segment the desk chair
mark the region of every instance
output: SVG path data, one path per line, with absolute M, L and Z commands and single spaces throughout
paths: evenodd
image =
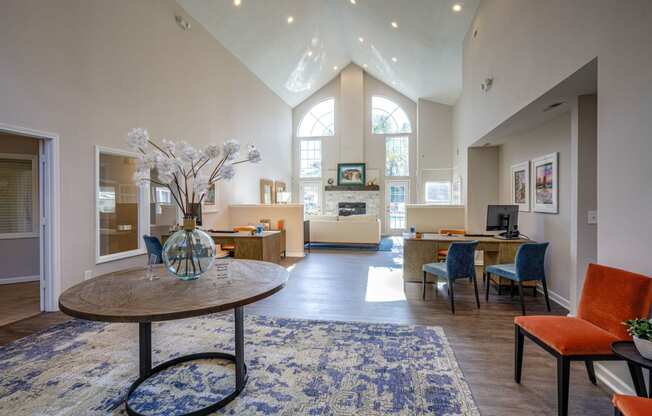
M 465 233 L 465 230 L 463 229 L 441 228 L 443 229 L 439 229 L 439 234 L 444 235 L 462 235 L 462 237 Z M 437 251 L 436 255 L 437 261 L 445 261 L 446 257 L 448 253 L 448 249 L 441 249 Z
M 584 361 L 591 383 L 596 383 L 593 361 L 610 361 L 623 360 L 613 353 L 611 346 L 614 341 L 631 340 L 622 321 L 648 316 L 652 302 L 652 279 L 646 276 L 622 270 L 594 264 L 589 264 L 576 317 L 562 316 L 520 316 L 515 318 L 515 382 L 520 384 L 525 335 L 557 359 L 558 409 L 558 416 L 567 416 L 568 410 L 570 365 L 571 361 Z M 633 380 L 637 380 L 635 370 L 630 367 Z
M 522 244 L 518 249 L 516 255 L 515 264 L 503 264 L 493 265 L 486 268 L 487 280 L 485 289 L 486 291 L 485 298 L 488 303 L 489 297 L 490 277 L 492 273 L 496 275 L 511 280 L 513 289 L 514 282 L 518 283 L 522 314 L 526 315 L 523 293 L 523 281 L 541 281 L 543 287 L 546 304 L 548 312 L 551 310 L 549 300 L 544 267 L 545 253 L 550 243 L 532 243 Z
M 471 279 L 474 285 L 477 308 L 480 308 L 475 272 L 474 257 L 475 249 L 479 241 L 472 241 L 470 242 L 454 242 L 449 246 L 448 255 L 445 262 L 424 264 L 422 267 L 423 273 L 423 284 L 422 299 L 425 300 L 426 294 L 427 274 L 430 273 L 438 278 L 441 277 L 446 278 L 448 283 L 448 289 L 451 305 L 451 310 L 453 314 L 455 313 L 454 298 L 454 281 L 461 278 L 467 278 Z
M 647 398 L 615 394 L 612 401 L 614 408 L 614 412 L 615 416 L 643 416 L 652 415 L 652 399 Z
M 163 263 L 162 252 L 162 245 L 159 239 L 155 236 L 143 235 L 143 237 L 146 247 L 148 255 L 148 262 L 152 255 L 155 255 L 157 259 L 157 264 Z

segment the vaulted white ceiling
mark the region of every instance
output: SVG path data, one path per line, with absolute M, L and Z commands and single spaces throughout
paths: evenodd
M 365 68 L 369 73 L 412 99 L 425 98 L 446 104 L 453 104 L 461 92 L 461 78 L 462 42 L 480 0 L 355 0 L 355 4 L 350 0 L 239 0 L 240 5 L 236 7 L 237 0 L 177 0 L 181 6 L 286 102 L 293 107 L 338 75 L 339 71 L 351 62 Z M 453 11 L 453 4 L 463 5 L 460 12 Z M 394 28 L 390 22 L 396 22 L 398 27 Z M 288 23 L 290 15 L 294 21 Z

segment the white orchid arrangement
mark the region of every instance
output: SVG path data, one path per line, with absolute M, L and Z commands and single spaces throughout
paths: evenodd
M 191 215 L 193 206 L 202 202 L 210 187 L 218 181 L 232 179 L 235 175 L 235 165 L 248 162 L 255 163 L 262 161 L 260 153 L 253 144 L 248 146 L 246 158 L 238 161 L 240 146 L 239 142 L 233 139 L 225 141 L 222 145 L 210 144 L 202 149 L 198 149 L 184 141 L 177 142 L 163 139 L 160 145 L 156 143 L 151 139 L 147 130 L 143 128 L 133 128 L 128 133 L 128 144 L 134 150 L 140 153 L 139 164 L 134 178 L 140 185 L 146 185 L 150 182 L 167 187 L 185 217 Z M 150 178 L 150 172 L 153 168 L 157 170 L 156 180 Z

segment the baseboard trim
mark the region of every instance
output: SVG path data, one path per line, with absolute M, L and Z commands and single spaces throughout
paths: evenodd
M 570 311 L 570 301 L 553 291 L 549 289 L 548 288 L 549 299 L 561 306 Z M 537 292 L 543 294 L 543 290 L 541 286 L 537 284 Z
M 305 252 L 303 251 L 287 251 L 286 253 L 286 257 L 303 257 L 305 256 Z
M 16 277 L 4 278 L 0 278 L 0 285 L 5 284 L 25 283 L 28 282 L 39 281 L 41 276 L 37 275 L 32 275 L 34 276 L 24 276 Z
M 608 369 L 602 364 L 595 362 L 595 369 L 596 377 L 603 383 L 613 392 L 618 394 L 622 394 L 636 396 L 636 393 L 632 387 L 627 383 L 620 378 L 615 375 L 612 371 Z

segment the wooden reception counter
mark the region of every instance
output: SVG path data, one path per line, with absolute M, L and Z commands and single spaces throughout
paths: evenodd
M 404 237 L 403 279 L 407 282 L 422 282 L 422 265 L 437 261 L 437 250 L 447 249 L 452 242 L 478 241 L 477 251 L 484 251 L 484 267 L 496 264 L 514 263 L 516 251 L 521 244 L 533 241 L 526 239 L 507 240 L 486 236 L 475 237 L 459 235 L 448 236 L 447 235 L 423 233 L 420 238 Z M 534 284 L 537 282 L 526 282 L 525 286 Z M 476 277 L 481 280 L 481 274 Z M 506 285 L 506 281 L 501 283 Z

